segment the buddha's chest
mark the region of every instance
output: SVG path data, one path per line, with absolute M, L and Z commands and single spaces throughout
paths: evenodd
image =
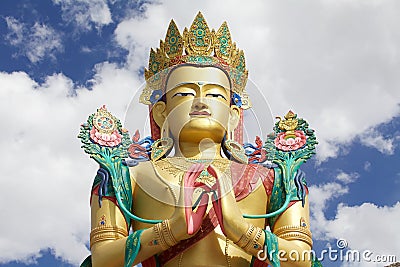
M 178 205 L 179 197 L 181 193 L 182 187 L 179 183 L 181 182 L 181 179 L 178 175 L 173 182 L 162 180 L 158 177 L 146 177 L 147 181 L 146 182 L 138 180 L 133 196 L 133 211 L 137 216 L 148 219 L 162 220 L 170 218 Z M 242 214 L 265 214 L 268 201 L 268 197 L 262 183 L 260 183 L 243 198 L 237 198 L 236 205 L 234 205 L 230 208 L 235 209 L 239 208 Z M 252 219 L 251 222 L 262 227 L 264 226 L 264 219 Z M 211 192 L 209 192 L 208 212 L 213 207 L 212 203 L 213 196 Z M 150 227 L 148 225 L 135 222 L 135 228 Z M 195 203 L 196 197 L 191 195 L 191 198 Z M 185 190 L 182 195 L 186 194 Z

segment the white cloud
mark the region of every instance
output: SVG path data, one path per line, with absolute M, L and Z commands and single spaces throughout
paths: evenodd
M 310 201 L 310 209 L 311 211 L 310 218 L 313 235 L 314 238 L 319 239 L 323 239 L 326 233 L 326 228 L 328 221 L 325 216 L 324 212 L 328 206 L 328 202 L 334 199 L 339 197 L 344 194 L 348 193 L 349 189 L 348 187 L 335 182 L 331 182 L 317 186 L 309 186 L 310 193 L 309 197 Z
M 331 219 L 327 219 L 324 212 L 326 211 L 329 201 L 339 197 L 344 194 L 348 193 L 348 187 L 334 182 L 310 187 L 311 222 L 311 226 L 313 233 L 313 238 L 319 240 L 335 241 L 341 239 L 345 239 L 350 249 L 362 252 L 368 250 L 372 252 L 371 259 L 375 259 L 376 255 L 395 255 L 399 260 L 400 243 L 399 245 L 400 233 L 397 231 L 395 222 L 400 221 L 400 201 L 392 206 L 384 206 L 380 207 L 371 203 L 364 203 L 358 206 L 349 206 L 341 203 L 337 207 L 335 218 Z M 349 264 L 344 261 L 343 266 L 381 266 L 383 265 L 363 260 L 359 263 L 353 262 Z M 333 249 L 338 249 L 333 245 Z
M 112 23 L 112 16 L 108 5 L 106 0 L 53 0 L 54 4 L 61 5 L 62 15 L 63 20 L 68 23 L 73 23 L 81 30 L 87 31 L 92 29 L 93 24 L 99 30 L 101 27 Z
M 130 51 L 128 59 L 129 67 L 136 70 L 146 65 L 150 47 L 158 47 L 158 40 L 164 38 L 169 20 L 173 18 L 181 31 L 190 24 L 197 12 L 201 9 L 211 28 L 217 28 L 225 19 L 228 23 L 234 40 L 245 52 L 251 78 L 257 83 L 268 99 L 274 115 L 283 115 L 291 108 L 307 119 L 315 130 L 320 143 L 317 156 L 321 161 L 347 151 L 346 146 L 369 129 L 400 114 L 400 91 L 398 90 L 399 78 L 397 71 L 400 67 L 400 36 L 397 29 L 400 19 L 394 11 L 399 8 L 400 3 L 396 1 L 379 2 L 375 1 L 316 1 L 287 3 L 283 1 L 274 2 L 256 1 L 246 6 L 240 1 L 231 1 L 229 5 L 222 1 L 203 1 L 195 4 L 177 0 L 170 0 L 155 4 L 146 4 L 145 13 L 120 23 L 115 31 L 117 43 Z M 387 152 L 390 147 L 385 142 L 386 148 L 380 151 Z
M 365 132 L 360 135 L 360 142 L 366 146 L 375 148 L 382 153 L 390 155 L 394 154 L 395 147 L 394 142 L 395 142 L 395 138 L 386 138 L 380 133 L 373 129 L 369 129 L 369 130 Z
M 367 161 L 364 163 L 364 170 L 366 171 L 370 171 L 371 170 L 371 166 L 372 166 L 371 162 Z
M 400 233 L 398 232 L 396 222 L 400 221 L 400 201 L 392 206 L 384 206 L 380 207 L 371 203 L 363 203 L 362 205 L 350 207 L 342 204 L 338 206 L 337 213 L 335 219 L 329 222 L 327 226 L 327 238 L 336 239 L 340 237 L 344 237 L 348 243 L 349 248 L 364 251 L 368 250 L 372 252 L 371 259 L 375 259 L 376 255 L 393 255 L 397 257 L 397 261 L 400 257 L 400 244 L 398 241 L 400 238 Z M 362 261 L 358 266 L 383 266 L 377 263 Z
M 15 260 L 33 263 L 41 255 L 41 251 L 50 249 L 55 256 L 74 264 L 80 263 L 89 252 L 84 245 L 88 242 L 90 226 L 89 194 L 97 166 L 80 148 L 80 143 L 77 137 L 80 124 L 103 103 L 118 117 L 122 118 L 128 103 L 126 96 L 131 94 L 132 88 L 139 87 L 134 75 L 126 70 L 106 62 L 97 66 L 97 72 L 92 81 L 92 91 L 85 88 L 75 88 L 73 82 L 62 74 L 49 75 L 43 84 L 38 84 L 24 72 L 0 73 L 0 102 L 0 113 L 8 115 L 3 118 L 2 135 L 0 145 L 3 149 L 0 165 L 2 171 L 0 193 L 3 204 L 0 209 L 3 218 L 0 222 L 0 262 Z M 78 96 L 71 96 L 74 89 Z
M 349 173 L 343 172 L 345 171 L 340 170 L 336 177 L 336 179 L 337 179 L 345 184 L 348 184 L 354 182 L 360 177 L 359 173 L 355 172 Z
M 39 23 L 37 22 L 30 27 L 26 24 L 23 23 L 12 17 L 7 17 L 5 18 L 9 32 L 5 38 L 8 42 L 10 44 L 20 49 L 19 54 L 26 56 L 32 63 L 36 63 L 47 57 L 55 60 L 55 55 L 63 50 L 63 46 L 60 34 L 56 32 L 53 28 L 45 24 Z
M 7 36 L 6 35 L 6 40 L 12 45 L 20 45 L 23 40 L 24 29 L 24 25 L 21 23 L 16 19 L 12 17 L 6 17 L 5 19 L 9 32 Z
M 92 51 L 92 49 L 86 46 L 82 46 L 84 47 L 81 47 L 81 52 L 86 53 L 91 53 Z

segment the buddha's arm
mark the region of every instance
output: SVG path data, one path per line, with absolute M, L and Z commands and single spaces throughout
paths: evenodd
M 306 196 L 305 204 L 303 208 L 300 200 L 285 211 L 276 222 L 274 226 L 273 234 L 269 233 L 266 234 L 273 235 L 276 233 L 278 244 L 277 252 L 280 259 L 280 263 L 282 267 L 294 267 L 307 267 L 311 266 L 310 251 L 312 247 L 311 234 L 309 230 L 309 212 L 308 199 Z M 232 231 L 232 227 L 228 235 L 234 242 L 248 253 L 256 257 L 260 257 L 270 265 L 272 265 L 264 253 L 260 253 L 260 249 L 266 250 L 262 247 L 265 242 L 265 235 L 261 228 L 255 226 L 251 223 L 242 222 L 240 226 L 237 220 L 236 225 L 236 231 Z M 305 227 L 300 227 L 300 222 L 304 217 Z M 268 253 L 271 253 L 271 247 L 266 247 Z
M 110 199 L 103 198 L 101 207 L 99 207 L 97 195 L 93 194 L 91 205 L 91 241 L 92 263 L 94 267 L 100 267 L 104 266 L 111 267 L 120 267 L 124 266 L 126 243 L 129 231 L 123 215 L 118 207 Z M 153 225 L 147 225 L 148 227 L 142 233 L 140 239 L 140 247 L 139 252 L 134 261 L 135 265 L 162 251 L 167 249 L 165 242 L 161 242 L 160 237 L 166 233 L 159 233 L 165 229 L 160 226 L 158 235 Z M 186 227 L 181 226 L 184 215 L 183 211 L 179 209 L 175 209 L 173 216 L 163 222 L 168 222 L 171 235 L 178 241 L 190 237 L 185 233 Z M 101 225 L 102 220 L 107 228 L 106 232 Z
M 310 251 L 311 253 L 312 244 L 309 219 L 309 207 L 308 196 L 306 194 L 304 206 L 303 208 L 301 201 L 298 201 L 290 207 L 278 218 L 273 227 L 272 231 L 278 238 L 279 250 L 283 252 L 279 256 L 281 259 L 281 267 L 290 266 L 295 266 L 302 267 L 311 266 Z
M 98 196 L 94 195 L 92 196 L 91 211 L 91 225 L 92 229 L 91 236 L 91 241 L 92 263 L 94 267 L 100 267 L 104 266 L 111 267 L 120 267 L 124 266 L 126 242 L 129 230 L 126 225 L 124 217 L 117 206 L 110 200 L 103 198 L 102 203 L 102 207 L 99 207 L 98 200 Z M 136 264 L 161 251 L 162 250 L 160 246 L 148 246 L 149 243 L 156 238 L 155 234 L 152 227 L 149 228 L 144 230 L 141 236 L 141 246 L 138 254 L 135 260 L 135 264 Z M 96 229 L 101 229 L 101 224 L 100 226 L 103 217 L 105 220 L 105 226 L 110 228 L 105 231 L 96 235 Z
M 312 265 L 309 259 L 311 246 L 311 234 L 309 231 L 309 210 L 308 197 L 305 198 L 304 208 L 299 200 L 279 216 L 273 228 L 273 233 L 266 233 L 274 238 L 277 237 L 278 247 L 275 251 L 284 251 L 286 255 L 281 254 L 277 255 L 282 258 L 280 262 L 282 267 L 289 266 L 305 267 Z M 265 255 L 259 252 L 262 249 L 265 242 L 265 235 L 262 228 L 255 226 L 252 220 L 244 220 L 240 211 L 234 199 L 233 195 L 228 193 L 221 199 L 224 218 L 224 224 L 227 237 L 248 253 L 256 257 L 261 256 L 272 266 Z M 300 227 L 301 220 L 305 222 L 306 227 Z M 267 251 L 271 252 L 272 247 L 267 247 Z M 300 259 L 295 259 L 298 254 Z M 305 254 L 304 260 L 301 256 Z
M 128 235 L 129 230 L 121 213 L 114 203 L 108 199 L 104 198 L 102 200 L 102 206 L 100 207 L 98 203 L 98 196 L 92 193 L 91 208 L 91 226 L 90 245 L 92 256 L 92 266 L 123 266 L 124 262 L 124 253 L 126 238 Z M 105 227 L 110 227 L 107 232 L 96 234 L 96 230 L 101 229 L 102 220 Z M 109 239 L 104 235 L 110 235 Z M 119 234 L 116 232 L 118 231 L 122 232 Z

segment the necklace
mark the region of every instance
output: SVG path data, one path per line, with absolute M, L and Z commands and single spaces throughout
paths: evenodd
M 231 257 L 228 252 L 229 248 L 229 243 L 230 241 L 226 236 L 225 240 L 226 238 L 225 250 L 225 254 L 227 265 L 229 267 L 231 267 Z
M 165 170 L 173 176 L 177 176 L 178 175 L 186 172 L 193 164 L 200 163 L 204 164 L 204 168 L 200 174 L 195 180 L 204 184 L 211 188 L 216 182 L 216 178 L 208 172 L 208 167 L 212 165 L 214 167 L 218 169 L 222 174 L 226 175 L 228 170 L 230 170 L 230 166 L 231 162 L 227 159 L 222 158 L 216 159 L 198 159 L 178 157 L 171 158 L 167 158 L 163 159 L 164 163 L 159 164 L 161 169 Z
M 181 267 L 182 265 L 183 253 L 184 252 L 180 253 L 178 261 L 178 267 Z
M 153 163 L 153 168 L 155 172 L 156 176 L 160 181 L 163 184 L 167 187 L 173 197 L 175 206 L 179 205 L 178 201 L 179 201 L 178 195 L 180 190 L 180 186 L 183 178 L 183 173 L 176 169 L 175 170 L 169 166 L 168 165 L 164 160 L 159 160 L 155 162 L 151 162 Z M 166 171 L 173 177 L 179 177 L 178 181 L 178 185 L 175 184 L 167 180 L 160 174 L 159 170 Z
M 157 177 L 159 181 L 167 187 L 171 195 L 172 195 L 175 206 L 179 205 L 179 198 L 180 186 L 182 182 L 183 177 L 188 169 L 194 164 L 198 163 L 202 163 L 205 165 L 203 170 L 199 176 L 196 181 L 203 183 L 211 188 L 216 182 L 216 178 L 212 175 L 208 173 L 207 168 L 211 165 L 220 171 L 221 176 L 225 176 L 230 177 L 230 167 L 232 163 L 229 159 L 224 158 L 212 159 L 198 159 L 179 157 L 172 157 L 170 158 L 166 158 L 156 161 L 152 161 L 153 167 Z M 166 174 L 173 178 L 178 178 L 177 184 L 165 178 Z M 198 189 L 193 197 L 201 193 Z
M 213 159 L 197 159 L 178 157 L 173 157 L 169 158 L 166 158 L 162 160 L 155 162 L 157 163 L 162 161 L 166 162 L 168 166 L 164 166 L 165 170 L 169 172 L 171 174 L 175 176 L 176 172 L 182 171 L 186 171 L 194 164 L 199 163 L 204 164 L 204 169 L 208 169 L 206 168 L 211 165 L 216 168 L 223 173 L 224 173 L 228 170 L 230 170 L 231 161 L 227 159 L 223 158 Z

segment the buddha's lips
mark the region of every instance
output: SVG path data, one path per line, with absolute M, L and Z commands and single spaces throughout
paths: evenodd
M 195 111 L 188 114 L 191 116 L 211 116 L 211 114 L 209 112 L 205 111 Z

